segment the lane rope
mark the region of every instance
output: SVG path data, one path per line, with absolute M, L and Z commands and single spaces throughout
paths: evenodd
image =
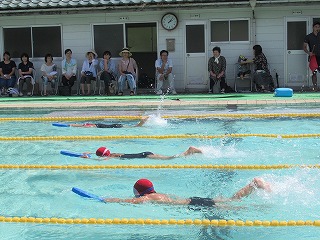
M 170 119 L 171 118 L 187 119 L 198 118 L 281 118 L 285 117 L 304 118 L 316 118 L 320 117 L 320 113 L 254 113 L 256 114 L 248 113 L 237 114 L 229 113 L 215 113 L 211 114 L 207 114 L 187 115 L 163 115 L 162 118 Z M 0 118 L 0 121 L 79 121 L 91 120 L 114 119 L 135 120 L 143 118 L 140 116 L 125 116 L 121 115 L 117 116 L 112 116 L 108 115 L 106 116 L 86 116 L 52 117 L 30 117 L 20 118 L 16 117 L 8 118 Z
M 309 226 L 320 227 L 320 220 L 291 220 L 287 221 L 279 220 L 248 220 L 244 221 L 240 220 L 225 220 L 193 219 L 195 220 L 189 219 L 161 219 L 146 219 L 138 218 L 140 219 L 130 218 L 116 218 L 112 219 L 106 218 L 107 219 L 97 218 L 60 218 L 52 217 L 54 218 L 26 217 L 10 217 L 0 216 L 0 222 L 21 223 L 51 224 L 96 224 L 103 225 L 101 224 L 112 225 L 185 225 L 216 226 L 223 227 L 227 226 L 248 227 L 271 227 L 304 226 Z
M 71 141 L 94 140 L 108 140 L 131 139 L 173 139 L 202 138 L 206 139 L 225 138 L 234 138 L 253 137 L 276 138 L 315 138 L 320 137 L 320 133 L 310 134 L 258 134 L 252 133 L 250 134 L 232 134 L 210 135 L 188 134 L 162 135 L 133 135 L 121 136 L 117 135 L 113 136 L 35 136 L 17 137 L 19 136 L 13 137 L 0 137 L 0 141 L 68 141 L 73 140 Z
M 0 164 L 0 170 L 15 170 L 19 169 L 28 170 L 38 169 L 53 170 L 86 170 L 109 169 L 221 169 L 236 170 L 262 170 L 299 168 L 313 168 L 320 169 L 320 164 L 301 165 L 291 164 L 266 165 L 213 165 L 209 164 L 205 165 L 191 165 L 193 164 L 185 165 L 30 165 L 32 164 L 26 165 L 2 164 Z

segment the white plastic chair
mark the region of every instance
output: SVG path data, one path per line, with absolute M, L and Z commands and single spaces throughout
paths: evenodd
M 61 70 L 58 66 L 57 69 L 57 73 L 56 77 L 57 76 L 55 80 L 55 87 L 56 88 L 52 89 L 55 96 L 56 95 L 58 94 L 58 86 L 60 85 L 61 79 Z M 42 83 L 41 94 L 43 96 L 44 83 L 42 79 Z M 50 85 L 51 88 L 51 84 L 47 84 Z
M 37 73 L 35 69 L 33 69 L 32 71 L 32 75 L 34 76 L 29 75 L 25 75 L 24 78 L 31 78 L 31 82 L 32 86 L 31 96 L 33 96 L 34 92 L 34 88 L 36 81 L 36 77 Z M 21 78 L 20 76 L 17 81 L 17 85 L 19 86 L 19 82 Z M 22 92 L 22 88 L 21 90 L 19 89 L 20 92 Z

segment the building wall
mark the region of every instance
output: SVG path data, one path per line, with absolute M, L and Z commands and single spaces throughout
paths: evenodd
M 179 10 L 175 9 L 162 11 L 118 12 L 86 14 L 29 15 L 25 16 L 1 16 L 0 19 L 1 26 L 8 26 L 12 27 L 17 26 L 44 25 L 62 25 L 62 41 L 63 51 L 67 48 L 71 48 L 73 52 L 73 57 L 77 59 L 80 68 L 85 56 L 85 52 L 93 47 L 93 41 L 92 24 L 115 23 L 123 22 L 119 17 L 129 17 L 125 22 L 131 23 L 158 22 L 158 52 L 163 49 L 166 49 L 166 39 L 171 38 L 175 39 L 175 52 L 171 52 L 170 56 L 173 60 L 176 86 L 179 91 L 185 89 L 185 21 L 198 21 L 203 20 L 207 22 L 207 37 L 208 41 L 207 50 L 207 61 L 212 55 L 212 48 L 215 46 L 220 46 L 222 50 L 222 55 L 226 57 L 227 61 L 227 81 L 230 86 L 234 85 L 235 64 L 239 55 L 242 54 L 252 59 L 252 49 L 254 37 L 251 36 L 251 42 L 237 43 L 210 43 L 210 20 L 217 19 L 221 20 L 228 19 L 247 18 L 252 18 L 252 12 L 250 8 L 229 8 Z M 287 17 L 297 16 L 291 13 L 295 10 L 303 11 L 301 16 L 317 16 L 317 11 L 315 6 L 293 7 L 284 6 L 275 8 L 271 7 L 263 7 L 255 9 L 256 23 L 256 44 L 260 44 L 269 62 L 271 70 L 274 76 L 274 70 L 277 71 L 280 77 L 280 85 L 283 85 L 285 78 L 284 45 L 285 34 L 284 31 L 284 18 Z M 174 31 L 167 31 L 162 28 L 160 22 L 162 15 L 167 12 L 173 12 L 179 17 L 179 25 Z M 44 59 L 32 59 L 35 65 L 39 69 Z M 2 31 L 0 31 L 0 42 L 1 52 L 4 52 Z M 199 14 L 200 18 L 192 19 L 193 14 Z M 254 26 L 252 19 L 251 19 L 250 24 L 252 29 Z M 56 59 L 53 60 L 57 63 L 63 59 Z M 205 85 L 203 89 L 208 89 Z

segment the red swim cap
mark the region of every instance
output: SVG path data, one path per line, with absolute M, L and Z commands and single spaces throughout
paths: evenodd
M 106 157 L 110 156 L 111 153 L 110 150 L 105 147 L 101 147 L 96 150 L 96 155 L 102 157 Z
M 140 197 L 145 195 L 146 194 L 155 193 L 154 186 L 153 188 L 153 184 L 150 180 L 146 179 L 139 179 L 134 185 L 133 190 L 136 197 Z

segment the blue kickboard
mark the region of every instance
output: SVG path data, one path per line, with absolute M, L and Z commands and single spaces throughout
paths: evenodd
M 72 191 L 80 196 L 93 199 L 103 202 L 104 202 L 104 199 L 103 198 L 93 194 L 85 191 L 76 187 L 74 187 L 73 186 Z
M 82 153 L 78 153 L 65 150 L 61 150 L 60 153 L 61 154 L 66 156 L 75 157 L 84 157 L 84 154 Z M 85 155 L 89 158 L 91 157 L 89 154 Z
M 289 88 L 276 88 L 274 94 L 275 97 L 292 97 L 293 95 L 293 89 Z
M 52 126 L 61 127 L 70 127 L 70 125 L 69 124 L 59 123 L 52 123 Z

